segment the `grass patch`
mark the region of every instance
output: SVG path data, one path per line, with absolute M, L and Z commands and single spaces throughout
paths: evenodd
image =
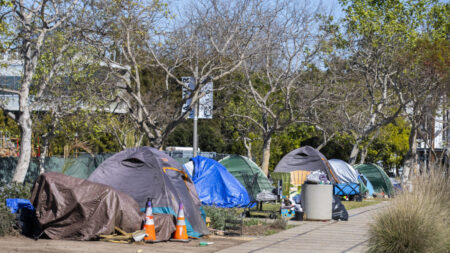
M 369 200 L 364 200 L 359 202 L 357 201 L 341 201 L 341 202 L 345 207 L 348 210 L 368 206 L 379 203 L 384 200 L 376 199 L 373 199 Z
M 376 253 L 381 252 L 447 252 L 450 247 L 450 181 L 448 177 L 441 173 L 437 175 L 423 176 L 413 181 L 413 192 L 403 192 L 394 199 L 389 207 L 377 215 L 374 222 L 371 226 L 369 231 L 370 235 L 368 252 Z
M 264 234 L 266 236 L 272 235 L 277 233 L 280 232 L 279 230 L 269 229 L 265 231 Z
M 265 219 L 252 218 L 248 219 L 243 219 L 243 234 L 248 235 L 269 235 L 274 234 L 287 229 L 294 227 L 294 225 L 288 225 L 288 219 L 270 219 L 269 223 L 266 219 Z M 211 220 L 210 227 L 211 228 L 219 230 L 224 230 L 225 221 L 226 219 L 237 220 L 241 219 L 241 215 L 244 210 L 243 208 L 220 208 L 208 206 L 202 206 L 206 214 Z M 268 211 L 279 210 L 280 206 L 275 204 L 270 204 L 266 206 L 268 207 L 263 206 L 263 211 Z M 270 213 L 260 213 L 264 216 L 268 216 Z M 253 216 L 257 211 L 252 211 Z

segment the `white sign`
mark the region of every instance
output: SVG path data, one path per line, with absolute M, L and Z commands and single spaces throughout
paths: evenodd
M 213 107 L 213 83 L 212 81 L 205 84 L 200 91 L 199 108 L 198 118 L 203 119 L 212 119 Z M 195 88 L 195 83 L 193 77 L 182 77 L 182 82 L 186 84 L 190 88 L 186 89 L 183 85 L 182 94 L 182 98 L 188 98 L 191 94 L 191 93 Z M 191 103 L 191 99 L 189 97 L 183 105 L 182 110 L 183 113 L 188 110 Z M 195 108 L 192 108 L 188 118 L 194 118 L 194 112 Z
M 190 97 L 192 92 L 195 88 L 195 81 L 193 77 L 182 77 L 182 82 L 188 87 L 187 89 L 184 85 L 182 88 L 182 98 L 186 100 L 182 107 L 182 113 L 184 113 L 189 110 L 189 108 L 192 99 L 188 97 Z M 194 108 L 192 108 L 189 115 L 189 118 L 193 118 L 194 116 Z

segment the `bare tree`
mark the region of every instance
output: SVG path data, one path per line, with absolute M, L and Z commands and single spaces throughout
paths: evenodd
M 195 88 L 190 95 L 191 103 L 191 108 L 202 95 L 201 90 L 210 81 L 216 81 L 225 77 L 236 71 L 254 51 L 251 42 L 258 38 L 257 34 L 261 31 L 260 27 L 256 26 L 252 19 L 254 18 L 262 1 L 247 0 L 243 1 L 229 1 L 205 0 L 203 1 L 193 1 L 185 11 L 181 13 L 182 18 L 179 25 L 175 26 L 171 31 L 160 37 L 161 41 L 151 43 L 162 46 L 154 47 L 148 46 L 157 65 L 164 70 L 168 77 L 172 79 L 180 86 L 189 87 L 181 80 L 181 76 L 189 76 L 193 78 Z M 166 138 L 175 125 L 185 118 L 186 114 L 178 113 L 171 124 L 162 133 L 162 138 Z
M 269 170 L 270 153 L 272 137 L 276 132 L 281 131 L 291 124 L 302 122 L 310 122 L 305 116 L 307 111 L 321 103 L 324 87 L 307 76 L 313 70 L 312 66 L 321 52 L 321 42 L 326 38 L 327 33 L 318 30 L 321 20 L 318 16 L 320 7 L 310 5 L 307 1 L 278 1 L 264 5 L 258 6 L 254 20 L 254 26 L 261 26 L 262 31 L 258 35 L 258 39 L 253 41 L 252 46 L 256 51 L 242 66 L 243 78 L 235 87 L 245 96 L 246 106 L 228 116 L 248 121 L 261 132 L 263 142 L 262 153 L 262 168 L 266 175 Z
M 36 92 L 33 97 L 33 101 L 31 101 L 30 87 L 38 64 L 38 60 L 42 52 L 42 48 L 49 34 L 66 23 L 72 15 L 72 12 L 78 2 L 77 0 L 71 1 L 53 1 L 49 0 L 39 1 L 27 1 L 19 0 L 17 1 L 11 1 L 11 6 L 8 7 L 2 15 L 9 16 L 10 24 L 14 26 L 11 30 L 15 33 L 16 37 L 12 38 L 12 44 L 16 46 L 21 58 L 23 62 L 23 71 L 20 83 L 20 90 L 13 90 L 2 88 L 1 91 L 18 95 L 19 99 L 19 110 L 16 116 L 9 114 L 15 119 L 19 126 L 21 132 L 20 151 L 20 155 L 13 178 L 13 182 L 23 182 L 31 159 L 31 142 L 33 127 L 31 112 L 38 103 L 46 87 L 46 82 L 35 85 Z M 48 72 L 49 78 L 54 73 L 57 68 L 56 66 Z
M 228 3 L 220 1 L 195 1 L 182 17 L 175 19 L 175 26 L 162 26 L 167 23 L 166 7 L 158 2 L 140 2 L 130 1 L 96 1 L 90 8 L 89 16 L 84 19 L 91 24 L 92 29 L 83 31 L 86 41 L 98 49 L 100 58 L 110 69 L 109 73 L 122 80 L 124 85 L 115 85 L 117 96 L 127 107 L 131 118 L 146 136 L 152 146 L 161 147 L 167 137 L 178 124 L 185 120 L 192 106 L 203 95 L 199 92 L 207 82 L 217 80 L 233 72 L 240 66 L 247 55 L 249 42 L 252 38 L 252 32 L 246 24 L 250 10 L 249 1 L 235 1 Z M 181 78 L 185 76 L 194 77 L 196 88 L 187 99 L 192 101 L 187 111 L 182 112 L 181 87 L 188 88 Z M 142 74 L 145 70 L 150 79 L 144 80 Z M 118 65 L 125 73 L 117 72 Z

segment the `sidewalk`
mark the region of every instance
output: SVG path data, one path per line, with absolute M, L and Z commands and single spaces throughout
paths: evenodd
M 373 205 L 356 209 L 349 210 L 349 221 L 332 221 L 324 222 L 300 221 L 296 222 L 297 227 L 269 236 L 251 241 L 237 246 L 225 249 L 218 252 L 227 253 L 256 252 L 278 253 L 279 252 L 306 252 L 310 253 L 315 252 L 325 253 L 330 252 L 365 252 L 367 247 L 368 235 L 368 225 L 372 220 L 374 214 L 388 205 L 388 201 L 386 201 Z

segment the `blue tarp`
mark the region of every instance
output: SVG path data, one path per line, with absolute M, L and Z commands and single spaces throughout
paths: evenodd
M 11 211 L 11 213 L 16 213 L 19 209 L 23 208 L 28 209 L 32 211 L 34 211 L 34 208 L 30 201 L 27 199 L 21 199 L 15 198 L 13 199 L 6 199 L 6 203 L 7 207 L 9 207 Z
M 191 159 L 194 164 L 194 169 L 192 179 L 200 199 L 204 205 L 215 206 L 224 208 L 241 207 L 247 207 L 250 201 L 247 191 L 243 185 L 222 165 L 213 159 L 198 156 Z
M 359 174 L 359 177 L 362 177 L 364 180 L 361 181 L 365 182 L 365 185 L 368 190 L 369 197 L 370 195 L 371 197 L 374 193 L 374 189 L 373 186 L 366 176 L 362 174 Z

